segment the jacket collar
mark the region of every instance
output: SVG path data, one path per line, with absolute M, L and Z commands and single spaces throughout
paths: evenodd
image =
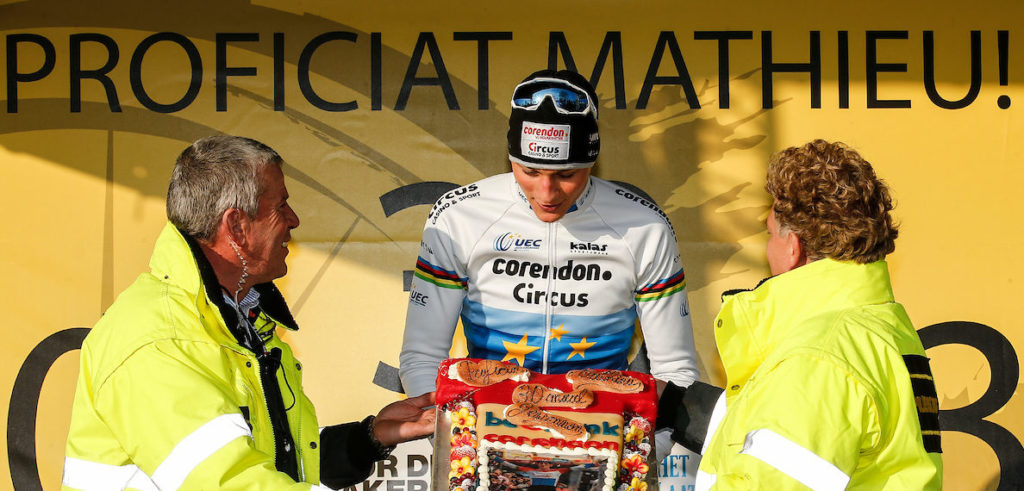
M 228 329 L 239 341 L 237 316 L 232 308 L 224 301 L 221 288 L 213 269 L 196 240 L 183 234 L 172 224 L 168 221 L 157 240 L 150 262 L 150 267 L 153 274 L 164 281 L 181 288 L 195 298 L 205 295 L 207 301 L 217 306 Z M 272 282 L 252 286 L 260 293 L 259 305 L 262 311 L 279 324 L 290 330 L 297 330 L 298 327 L 281 293 Z
M 721 311 L 715 322 L 716 340 L 730 387 L 744 383 L 771 352 L 807 319 L 828 312 L 859 306 L 889 303 L 894 301 L 887 264 L 884 260 L 866 264 L 839 261 L 825 258 L 762 281 L 754 290 L 726 292 Z
M 594 192 L 594 181 L 595 177 L 591 174 L 588 178 L 585 188 L 573 205 L 562 218 L 573 216 L 573 213 L 585 208 L 593 201 Z M 511 185 L 512 191 L 517 198 L 518 203 L 523 206 L 532 214 L 534 213 L 528 199 L 516 180 L 514 174 L 510 172 L 508 175 L 511 181 Z

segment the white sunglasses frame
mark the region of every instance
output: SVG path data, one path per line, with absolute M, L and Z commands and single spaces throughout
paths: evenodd
M 592 111 L 596 120 L 598 117 L 598 110 L 595 102 L 591 97 L 588 91 L 572 83 L 562 79 L 547 77 L 540 77 L 519 83 L 513 90 L 513 95 L 510 104 L 513 110 L 517 108 L 531 110 L 539 105 L 526 108 L 516 105 L 514 101 L 514 94 L 523 86 L 539 82 L 547 82 L 561 84 L 576 90 L 582 93 L 586 96 L 588 103 L 587 109 L 582 112 L 578 112 L 565 110 L 558 106 L 550 95 L 545 95 L 544 98 L 552 98 L 552 104 L 560 114 L 573 115 L 573 114 L 586 115 Z

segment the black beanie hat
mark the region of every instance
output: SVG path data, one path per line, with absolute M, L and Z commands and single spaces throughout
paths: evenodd
M 600 151 L 600 141 L 597 123 L 597 98 L 595 90 L 585 78 L 577 73 L 566 70 L 543 70 L 531 74 L 518 85 L 517 89 L 532 82 L 550 87 L 551 81 L 563 81 L 586 92 L 592 106 L 585 114 L 566 114 L 558 111 L 551 97 L 545 97 L 538 107 L 522 108 L 513 104 L 507 133 L 509 160 L 530 168 L 555 169 L 585 168 L 594 165 Z

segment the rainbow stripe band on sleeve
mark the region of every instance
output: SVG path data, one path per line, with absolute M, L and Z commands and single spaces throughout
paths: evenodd
M 686 285 L 684 272 L 681 268 L 680 270 L 668 278 L 657 281 L 644 287 L 637 291 L 635 298 L 636 302 L 645 302 L 660 299 L 676 293 L 684 289 Z
M 467 289 L 467 278 L 461 278 L 453 271 L 448 271 L 433 265 L 428 262 L 421 257 L 418 257 L 414 274 L 418 278 L 444 288 L 457 289 Z

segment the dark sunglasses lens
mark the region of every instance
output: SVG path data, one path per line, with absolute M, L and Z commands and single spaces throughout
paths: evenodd
M 586 94 L 570 88 L 564 87 L 551 87 L 541 88 L 529 87 L 521 87 L 514 96 L 513 103 L 516 107 L 529 108 L 539 106 L 544 98 L 550 98 L 557 107 L 570 112 L 582 112 L 587 109 L 589 102 Z

